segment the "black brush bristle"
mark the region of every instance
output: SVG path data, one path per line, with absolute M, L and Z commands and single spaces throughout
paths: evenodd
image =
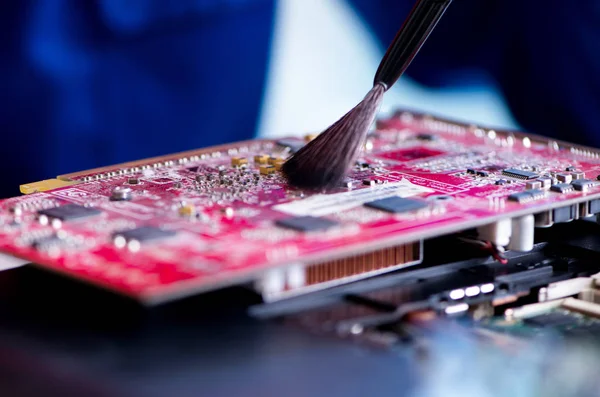
M 295 186 L 305 188 L 325 188 L 339 185 L 343 180 L 358 156 L 367 134 L 375 118 L 387 87 L 382 84 L 375 84 L 362 101 L 335 123 L 301 149 L 283 165 L 282 171 L 287 178 L 289 183 Z

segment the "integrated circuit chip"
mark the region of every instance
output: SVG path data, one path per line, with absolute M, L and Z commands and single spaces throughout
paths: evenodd
M 143 242 L 160 239 L 171 237 L 176 235 L 176 232 L 172 230 L 167 230 L 160 228 L 152 226 L 143 226 L 138 228 L 119 231 L 113 234 L 113 238 L 121 237 L 127 241 L 134 241 Z
M 513 168 L 503 170 L 502 174 L 509 177 L 526 180 L 535 179 L 539 177 L 539 175 L 533 172 L 526 171 Z
M 297 231 L 308 232 L 314 231 L 325 230 L 337 225 L 337 222 L 331 220 L 326 218 L 322 218 L 310 216 L 300 216 L 296 217 L 293 217 L 276 220 L 275 224 L 281 227 L 292 229 Z
M 561 184 L 556 184 L 551 186 L 550 190 L 554 192 L 561 193 L 566 193 L 571 192 L 575 189 L 574 188 L 571 184 L 565 183 L 559 183 Z
M 522 192 L 511 194 L 508 198 L 509 201 L 513 201 L 521 204 L 524 203 L 540 199 L 545 196 L 545 191 L 538 189 L 533 189 Z
M 402 213 L 421 209 L 427 207 L 427 203 L 419 200 L 397 197 L 399 196 L 394 196 L 369 202 L 364 204 L 367 208 L 368 207 L 376 209 L 391 213 Z
M 68 204 L 58 207 L 39 210 L 37 215 L 44 215 L 52 219 L 58 219 L 62 221 L 66 221 L 85 218 L 97 215 L 101 213 L 102 211 L 98 209 L 90 207 L 86 207 L 76 204 Z
M 586 191 L 597 183 L 593 181 L 588 179 L 576 179 L 578 180 L 574 180 L 571 184 L 575 190 L 580 191 Z

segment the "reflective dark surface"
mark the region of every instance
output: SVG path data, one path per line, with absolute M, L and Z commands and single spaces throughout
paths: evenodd
M 357 337 L 341 337 L 336 327 L 320 328 L 333 314 L 326 314 L 311 326 L 299 318 L 346 301 L 333 294 L 323 294 L 308 307 L 281 319 L 255 319 L 247 315 L 249 306 L 259 303 L 258 297 L 245 289 L 232 289 L 148 309 L 127 300 L 31 267 L 25 267 L 0 273 L 0 391 L 2 396 L 64 396 L 69 395 L 102 396 L 320 396 L 366 396 L 467 396 L 596 395 L 598 379 L 595 375 L 600 359 L 595 343 L 548 334 L 525 343 L 479 331 L 470 321 L 443 319 L 398 328 L 392 319 Z M 598 225 L 582 222 L 563 225 L 538 233 L 549 242 L 545 251 L 531 255 L 558 255 L 569 263 L 578 263 L 593 274 L 600 245 Z M 390 296 L 381 289 L 357 295 L 389 301 Z M 445 256 L 453 260 L 459 260 L 462 253 L 437 251 L 429 257 Z M 341 320 L 373 314 L 370 310 L 347 312 Z M 369 338 L 370 331 L 383 331 L 379 337 Z M 394 334 L 396 339 L 390 344 L 386 335 Z

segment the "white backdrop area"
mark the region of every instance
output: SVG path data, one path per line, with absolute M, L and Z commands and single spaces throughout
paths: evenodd
M 259 130 L 261 136 L 270 137 L 320 131 L 328 126 L 361 100 L 372 85 L 372 79 L 384 50 L 378 45 L 365 25 L 344 0 L 279 0 L 268 81 Z M 391 91 L 387 93 L 381 112 L 402 106 L 498 127 L 519 128 L 506 107 L 502 97 L 494 87 L 484 86 L 463 87 L 455 90 L 427 90 L 404 76 Z

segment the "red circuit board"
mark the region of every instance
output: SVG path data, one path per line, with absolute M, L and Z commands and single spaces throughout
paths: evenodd
M 368 137 L 362 155 L 345 184 L 325 192 L 300 190 L 288 185 L 276 168 L 277 160 L 289 156 L 293 146 L 304 144 L 302 137 L 285 140 L 255 140 L 150 159 L 62 176 L 56 180 L 60 187 L 48 189 L 35 184 L 24 188 L 38 192 L 0 201 L 0 251 L 44 267 L 149 303 L 163 301 L 224 286 L 256 280 L 268 269 L 300 263 L 311 264 L 457 232 L 528 214 L 544 214 L 556 208 L 573 207 L 571 219 L 599 212 L 600 186 L 595 182 L 600 170 L 599 152 L 593 149 L 510 131 L 497 131 L 409 112 L 399 112 L 391 118 L 379 120 L 376 129 Z M 426 205 L 418 210 L 394 214 L 364 205 L 374 200 L 393 196 L 409 197 L 423 201 Z M 326 218 L 336 224 L 330 229 L 308 232 L 290 229 L 275 224 L 277 220 L 304 215 Z M 127 241 L 117 233 L 146 226 L 166 231 L 164 236 L 147 241 Z M 93 210 L 80 216 L 52 219 L 45 211 L 72 203 Z M 537 190 L 536 196 L 514 201 L 508 197 L 528 190 Z M 550 185 L 536 186 L 541 177 L 549 179 Z M 259 163 L 269 157 L 273 167 Z M 562 191 L 552 190 L 551 185 L 562 185 Z M 517 170 L 524 175 L 507 173 L 507 169 Z

